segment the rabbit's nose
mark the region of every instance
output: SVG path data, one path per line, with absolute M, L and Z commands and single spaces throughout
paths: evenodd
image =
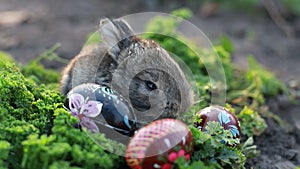
M 152 91 L 151 91 L 149 95 L 149 100 L 151 107 L 150 109 L 153 109 L 160 108 L 160 109 L 166 106 L 168 99 L 167 101 L 167 96 L 165 92 L 163 90 L 157 89 Z
M 151 91 L 148 96 L 150 107 L 150 108 L 142 112 L 135 113 L 138 117 L 139 122 L 147 124 L 148 123 L 159 118 L 164 112 L 167 102 L 167 98 L 164 92 L 164 91 L 157 89 L 152 91 Z
M 162 104 L 166 105 L 167 101 L 167 93 L 166 95 L 165 91 L 158 89 L 154 90 L 149 93 L 149 99 L 151 106 L 155 106 L 156 103 L 159 102 Z

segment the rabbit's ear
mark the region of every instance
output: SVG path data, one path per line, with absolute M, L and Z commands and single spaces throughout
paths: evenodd
M 120 52 L 121 51 L 131 45 L 132 41 L 132 38 L 134 35 L 133 31 L 128 24 L 128 23 L 123 20 L 119 19 L 115 19 L 111 20 L 112 19 L 105 18 L 100 21 L 100 32 L 104 41 L 108 46 L 109 48 L 109 53 L 113 56 L 116 61 Z

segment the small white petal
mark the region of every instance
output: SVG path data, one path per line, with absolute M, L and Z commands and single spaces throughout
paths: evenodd
M 155 168 L 160 168 L 162 167 L 158 164 L 156 163 L 152 166 Z

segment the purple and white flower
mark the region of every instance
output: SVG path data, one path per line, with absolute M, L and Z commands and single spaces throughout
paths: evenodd
M 97 126 L 93 120 L 90 118 L 98 116 L 101 112 L 103 104 L 100 102 L 91 100 L 87 100 L 89 99 L 87 96 L 86 100 L 81 94 L 76 93 L 72 93 L 69 97 L 69 108 L 73 116 L 77 117 L 80 121 L 80 124 L 88 129 L 93 132 L 99 132 L 99 130 Z

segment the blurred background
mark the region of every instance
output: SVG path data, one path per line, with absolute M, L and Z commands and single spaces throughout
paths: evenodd
M 236 0 L 229 1 L 213 0 L 189 0 L 185 1 L 175 0 L 171 1 L 163 0 L 133 0 L 129 1 L 113 0 L 89 0 L 85 1 L 77 0 L 53 0 L 49 1 L 45 0 L 0 0 L 0 50 L 8 52 L 17 60 L 23 63 L 26 63 L 39 55 L 57 43 L 61 45 L 57 52 L 59 56 L 66 59 L 70 59 L 78 53 L 87 39 L 87 35 L 92 32 L 96 31 L 100 18 L 105 17 L 119 17 L 133 13 L 150 11 L 157 12 L 169 12 L 175 9 L 186 7 L 193 11 L 193 18 L 189 20 L 198 27 L 215 43 L 222 37 L 226 36 L 233 42 L 235 49 L 233 56 L 233 60 L 238 68 L 244 68 L 247 66 L 246 57 L 251 54 L 262 64 L 277 75 L 283 81 L 292 85 L 299 83 L 300 77 L 300 58 L 299 54 L 300 40 L 300 2 L 297 0 L 246 0 L 242 1 Z M 61 69 L 64 65 L 63 63 L 51 61 L 42 61 L 47 68 Z
M 300 149 L 299 137 L 300 125 L 299 121 L 300 117 L 300 106 L 299 102 L 300 92 L 300 0 L 232 0 L 228 1 L 222 0 L 148 0 L 132 0 L 128 1 L 116 0 L 42 0 L 0 0 L 0 51 L 4 51 L 10 54 L 19 62 L 26 64 L 42 55 L 47 50 L 51 49 L 49 53 L 57 53 L 61 60 L 42 60 L 43 66 L 60 71 L 70 59 L 77 55 L 87 40 L 89 35 L 97 30 L 100 19 L 104 17 L 117 18 L 127 15 L 140 12 L 160 12 L 169 13 L 176 9 L 187 8 L 192 11 L 193 17 L 189 20 L 206 34 L 213 44 L 225 43 L 231 48 L 232 60 L 237 68 L 246 69 L 248 56 L 253 55 L 259 63 L 272 72 L 288 86 L 299 98 L 292 103 L 282 94 L 275 98 L 268 98 L 266 103 L 272 112 L 276 113 L 296 129 L 286 131 L 268 118 L 266 122 L 269 126 L 266 132 L 255 140 L 262 153 L 260 157 L 255 158 L 250 161 L 251 166 L 258 163 L 267 166 L 281 161 L 276 168 L 282 168 L 288 166 L 287 168 L 295 168 L 295 163 L 300 161 L 300 155 L 295 155 Z

